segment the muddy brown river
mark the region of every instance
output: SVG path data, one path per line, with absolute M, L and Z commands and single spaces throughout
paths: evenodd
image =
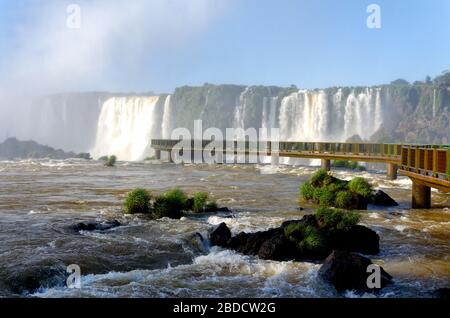
M 303 205 L 304 210 L 299 210 L 298 189 L 301 182 L 307 180 L 317 168 L 297 166 L 211 165 L 177 165 L 157 162 L 137 163 L 119 163 L 115 168 L 108 168 L 96 161 L 72 160 L 0 161 L 0 296 L 41 297 L 342 297 L 317 277 L 320 264 L 304 262 L 283 262 L 267 261 L 200 243 L 191 236 L 197 231 L 206 237 L 209 228 L 224 221 L 236 235 L 240 231 L 256 231 L 278 226 L 284 221 L 299 218 L 314 211 L 313 207 Z M 434 289 L 450 287 L 450 196 L 432 191 L 433 210 L 410 210 L 411 182 L 405 176 L 393 181 L 387 181 L 383 172 L 357 172 L 346 170 L 333 170 L 336 176 L 348 179 L 356 175 L 363 176 L 393 197 L 401 205 L 394 208 L 380 208 L 370 207 L 368 211 L 361 211 L 362 222 L 380 234 L 381 253 L 370 258 L 382 266 L 394 277 L 394 283 L 375 295 L 356 295 L 348 291 L 344 297 L 431 297 Z M 197 191 L 206 191 L 222 206 L 229 207 L 233 212 L 233 217 L 224 214 L 188 215 L 180 220 L 153 220 L 135 216 L 123 216 L 121 206 L 125 193 L 136 187 L 143 187 L 157 194 L 176 186 L 191 194 Z M 83 221 L 104 221 L 118 219 L 122 226 L 106 231 L 76 232 L 71 229 L 72 224 Z M 81 270 L 81 289 L 70 289 L 65 286 L 66 266 L 77 263 Z

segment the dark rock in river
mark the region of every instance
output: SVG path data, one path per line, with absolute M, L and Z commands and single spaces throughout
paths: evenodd
M 197 232 L 189 236 L 187 240 L 190 246 L 191 246 L 198 252 L 203 253 L 207 252 L 208 249 L 206 245 L 205 244 L 203 236 L 199 233 Z
M 231 237 L 231 232 L 225 223 L 222 223 L 216 227 L 210 234 L 209 236 L 210 240 L 212 246 L 216 246 L 225 247 L 230 239 Z
M 104 231 L 121 226 L 120 222 L 116 220 L 112 220 L 114 221 L 96 222 L 92 222 L 94 221 L 88 222 L 81 222 L 72 226 L 72 228 L 75 232 L 84 231 Z
M 258 256 L 263 259 L 281 261 L 293 258 L 295 256 L 293 252 L 296 249 L 292 242 L 287 239 L 283 233 L 279 233 L 264 241 L 261 245 L 257 253 Z
M 368 276 L 373 275 L 371 271 L 367 271 L 369 265 L 373 264 L 370 259 L 367 258 L 358 254 L 345 251 L 335 251 L 330 254 L 321 267 L 319 271 L 319 276 L 334 286 L 338 292 L 342 292 L 346 290 L 363 291 L 372 292 L 378 289 L 370 289 L 367 285 Z M 381 276 L 380 283 L 381 288 L 392 282 L 392 276 L 387 273 L 381 266 L 380 271 Z
M 378 234 L 374 231 L 364 226 L 358 225 L 354 225 L 347 231 L 337 231 L 329 233 L 327 239 L 330 244 L 330 248 L 333 249 L 346 250 L 359 253 L 366 254 L 374 255 L 379 253 L 379 241 L 380 239 Z
M 375 254 L 379 253 L 379 236 L 372 230 L 361 225 L 355 225 L 346 230 L 332 230 L 320 229 L 317 221 L 315 215 L 306 215 L 300 220 L 285 221 L 281 227 L 253 233 L 248 233 L 242 232 L 233 237 L 226 243 L 225 239 L 221 239 L 220 246 L 229 248 L 243 254 L 257 256 L 263 259 L 278 260 L 324 260 L 334 249 L 338 249 L 366 254 Z M 298 244 L 303 238 L 298 241 L 293 240 L 287 237 L 285 233 L 285 229 L 292 224 L 297 224 L 303 228 L 309 227 L 315 229 L 322 239 L 320 244 L 307 248 L 301 248 Z M 219 233 L 225 232 L 226 224 L 221 224 Z M 213 245 L 219 245 L 212 242 Z
M 225 212 L 232 213 L 232 211 L 227 207 L 221 207 L 217 209 L 216 212 Z
M 7 274 L 8 278 L 7 280 L 9 289 L 13 292 L 17 294 L 32 293 L 41 288 L 57 286 L 61 286 L 65 283 L 66 277 L 66 267 L 55 260 L 47 260 L 39 262 L 27 264 L 27 266 L 22 268 L 19 272 L 12 268 Z
M 373 200 L 373 204 L 379 206 L 388 206 L 386 207 L 393 206 L 398 206 L 398 203 L 382 190 L 377 190 L 374 195 Z
M 278 260 L 284 260 L 293 259 L 295 256 L 295 246 L 285 237 L 283 228 L 278 228 L 276 229 L 271 229 L 267 231 L 252 233 L 246 233 L 242 232 L 232 238 L 229 242 L 228 247 L 240 253 L 247 255 L 252 255 L 257 256 L 263 259 Z

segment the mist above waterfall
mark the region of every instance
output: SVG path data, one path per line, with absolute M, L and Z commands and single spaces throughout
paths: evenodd
M 140 89 L 145 92 L 153 90 L 147 84 L 156 78 L 151 70 L 142 71 L 142 65 L 148 64 L 159 51 L 163 50 L 167 53 L 183 48 L 197 38 L 223 9 L 226 3 L 222 1 L 196 0 L 185 1 L 181 0 L 139 0 L 91 1 L 81 0 L 76 2 L 80 9 L 80 28 L 70 28 L 67 23 L 71 13 L 68 9 L 70 2 L 52 0 L 43 2 L 23 4 L 11 12 L 20 23 L 12 25 L 8 30 L 14 39 L 10 46 L 2 47 L 2 58 L 0 64 L 0 141 L 9 136 L 20 136 L 24 138 L 31 138 L 35 135 L 27 133 L 33 129 L 48 130 L 37 135 L 40 142 L 59 145 L 58 139 L 61 134 L 71 134 L 60 131 L 65 125 L 43 127 L 43 122 L 38 120 L 39 128 L 34 124 L 36 117 L 32 117 L 30 105 L 37 106 L 34 100 L 47 95 L 63 92 L 125 90 L 123 83 L 116 80 L 126 78 L 126 83 L 130 83 L 129 89 L 133 91 Z M 50 115 L 47 110 L 42 109 L 42 116 Z M 75 144 L 68 141 L 67 146 Z M 51 116 L 48 121 L 53 122 Z

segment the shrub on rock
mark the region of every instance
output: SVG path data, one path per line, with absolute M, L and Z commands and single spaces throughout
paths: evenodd
M 151 196 L 149 192 L 144 189 L 138 188 L 128 193 L 125 199 L 124 204 L 124 210 L 126 214 L 137 214 L 139 213 L 144 214 L 150 212 L 150 204 Z
M 364 178 L 360 177 L 356 177 L 351 180 L 348 185 L 350 191 L 354 193 L 358 194 L 365 198 L 370 198 L 372 194 L 372 188 L 370 184 Z
M 316 212 L 316 218 L 320 228 L 333 231 L 334 230 L 348 230 L 359 222 L 359 215 L 353 212 L 336 209 L 321 207 Z
M 348 191 L 342 190 L 344 191 L 340 191 L 336 194 L 335 203 L 336 207 L 339 208 L 345 208 L 351 206 L 353 195 Z
M 311 184 L 310 182 L 306 182 L 302 184 L 300 188 L 300 195 L 302 199 L 307 200 L 312 200 L 314 196 L 314 188 Z
M 204 212 L 206 209 L 208 201 L 208 194 L 204 192 L 196 192 L 193 198 L 192 208 L 193 212 L 198 213 Z
M 111 167 L 115 166 L 116 160 L 117 162 L 117 157 L 113 155 L 111 156 L 109 156 L 106 161 L 105 166 L 110 167 Z
M 153 207 L 153 213 L 154 217 L 159 218 L 166 217 L 170 218 L 177 219 L 181 218 L 183 212 L 186 208 L 188 199 L 185 193 L 179 189 L 171 190 L 156 198 Z
M 311 177 L 310 181 L 302 184 L 299 191 L 301 199 L 311 201 L 323 207 L 334 207 L 346 209 L 367 209 L 367 205 L 372 202 L 373 196 L 373 190 L 370 184 L 363 178 L 357 177 L 350 181 L 341 180 L 332 176 L 324 170 L 320 169 Z M 386 202 L 388 201 L 382 198 L 379 200 Z

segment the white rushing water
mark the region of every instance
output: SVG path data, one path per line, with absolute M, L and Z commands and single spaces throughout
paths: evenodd
M 348 138 L 356 134 L 365 139 L 369 137 L 378 130 L 383 120 L 380 93 L 379 89 L 371 89 L 367 88 L 364 92 L 357 94 L 353 90 L 344 101 L 341 89 L 333 95 L 329 96 L 323 91 L 299 91 L 288 96 L 283 99 L 280 106 L 279 123 L 281 139 L 285 140 L 316 141 L 328 141 L 339 140 L 344 141 Z
M 156 104 L 159 98 L 154 96 L 152 97 L 114 97 L 109 99 L 103 104 L 98 123 L 97 134 L 95 146 L 91 151 L 92 157 L 97 158 L 106 155 L 116 155 L 119 160 L 135 161 L 145 158 L 145 156 L 150 155 L 150 144 L 152 128 L 155 124 Z
M 356 134 L 365 139 L 369 139 L 380 127 L 383 122 L 383 111 L 381 95 L 381 88 L 367 88 L 362 90 L 352 90 L 346 94 L 339 88 L 333 95 L 322 90 L 300 90 L 281 99 L 271 96 L 264 97 L 261 105 L 257 108 L 261 119 L 261 126 L 256 128 L 280 128 L 280 140 L 297 141 L 344 141 Z M 251 88 L 246 88 L 241 94 L 235 107 L 233 121 L 233 128 L 246 128 L 247 123 L 252 121 L 249 114 L 249 102 L 252 92 Z
M 161 131 L 162 129 L 162 138 L 165 139 L 170 139 L 173 127 L 172 116 L 172 110 L 171 95 L 167 95 L 164 105 L 163 117 Z

